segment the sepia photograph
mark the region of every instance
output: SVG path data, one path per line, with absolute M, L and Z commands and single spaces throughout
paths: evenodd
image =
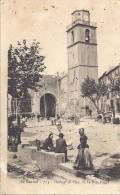
M 6 195 L 21 194 L 87 194 L 120 194 L 120 0 L 106 0 L 102 1 L 98 0 L 75 0 L 77 1 L 69 0 L 1 0 L 1 107 L 1 188 L 0 193 Z

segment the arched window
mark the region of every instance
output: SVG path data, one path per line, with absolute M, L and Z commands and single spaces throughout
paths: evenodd
M 71 31 L 72 43 L 74 43 L 74 31 Z
M 90 31 L 91 30 L 87 29 L 85 31 L 85 42 L 89 42 L 90 40 Z

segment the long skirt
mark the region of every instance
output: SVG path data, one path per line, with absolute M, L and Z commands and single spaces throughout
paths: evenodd
M 74 168 L 81 169 L 93 169 L 92 157 L 90 153 L 88 148 L 82 148 L 78 150 L 78 153 L 74 164 Z

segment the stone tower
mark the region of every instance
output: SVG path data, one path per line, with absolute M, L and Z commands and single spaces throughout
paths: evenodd
M 89 11 L 85 10 L 77 10 L 72 13 L 72 24 L 70 24 L 67 28 L 67 40 L 68 60 L 68 76 L 69 102 L 69 107 L 72 113 L 79 112 L 84 112 L 85 114 L 85 108 L 89 106 L 89 102 L 82 98 L 80 88 L 81 90 L 81 84 L 86 77 L 88 76 L 96 80 L 98 79 L 98 73 L 97 54 L 97 50 L 96 29 L 96 25 L 90 22 L 90 15 Z

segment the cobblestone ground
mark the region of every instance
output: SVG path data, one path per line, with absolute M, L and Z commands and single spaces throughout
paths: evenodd
M 118 125 L 108 124 L 102 124 L 97 122 L 96 123 L 94 119 L 89 119 L 83 118 L 85 119 L 81 119 L 80 124 L 76 125 L 72 122 L 67 122 L 63 121 L 62 124 L 63 127 L 62 130 L 63 133 L 68 145 L 71 145 L 68 149 L 68 157 L 72 163 L 75 159 L 77 154 L 77 147 L 79 143 L 79 138 L 78 129 L 81 128 L 85 128 L 85 132 L 88 138 L 88 143 L 90 147 L 90 151 L 93 157 L 93 163 L 95 167 L 99 167 L 104 159 L 111 154 L 119 153 L 120 149 L 120 126 Z M 48 137 L 49 133 L 53 132 L 54 136 L 53 141 L 54 139 L 54 144 L 58 136 L 59 132 L 58 131 L 56 127 L 57 126 L 52 126 L 50 121 L 46 120 L 39 122 L 38 123 L 36 120 L 32 121 L 27 122 L 27 126 L 22 134 L 22 144 L 29 143 L 29 141 L 33 141 L 36 139 L 43 140 Z M 58 175 L 50 175 L 49 174 L 48 179 L 46 175 L 41 175 L 38 177 L 48 180 L 61 179 L 63 179 L 56 176 Z M 13 174 L 10 173 L 9 175 L 13 176 L 18 178 L 18 175 Z M 71 176 L 66 176 L 66 178 Z

